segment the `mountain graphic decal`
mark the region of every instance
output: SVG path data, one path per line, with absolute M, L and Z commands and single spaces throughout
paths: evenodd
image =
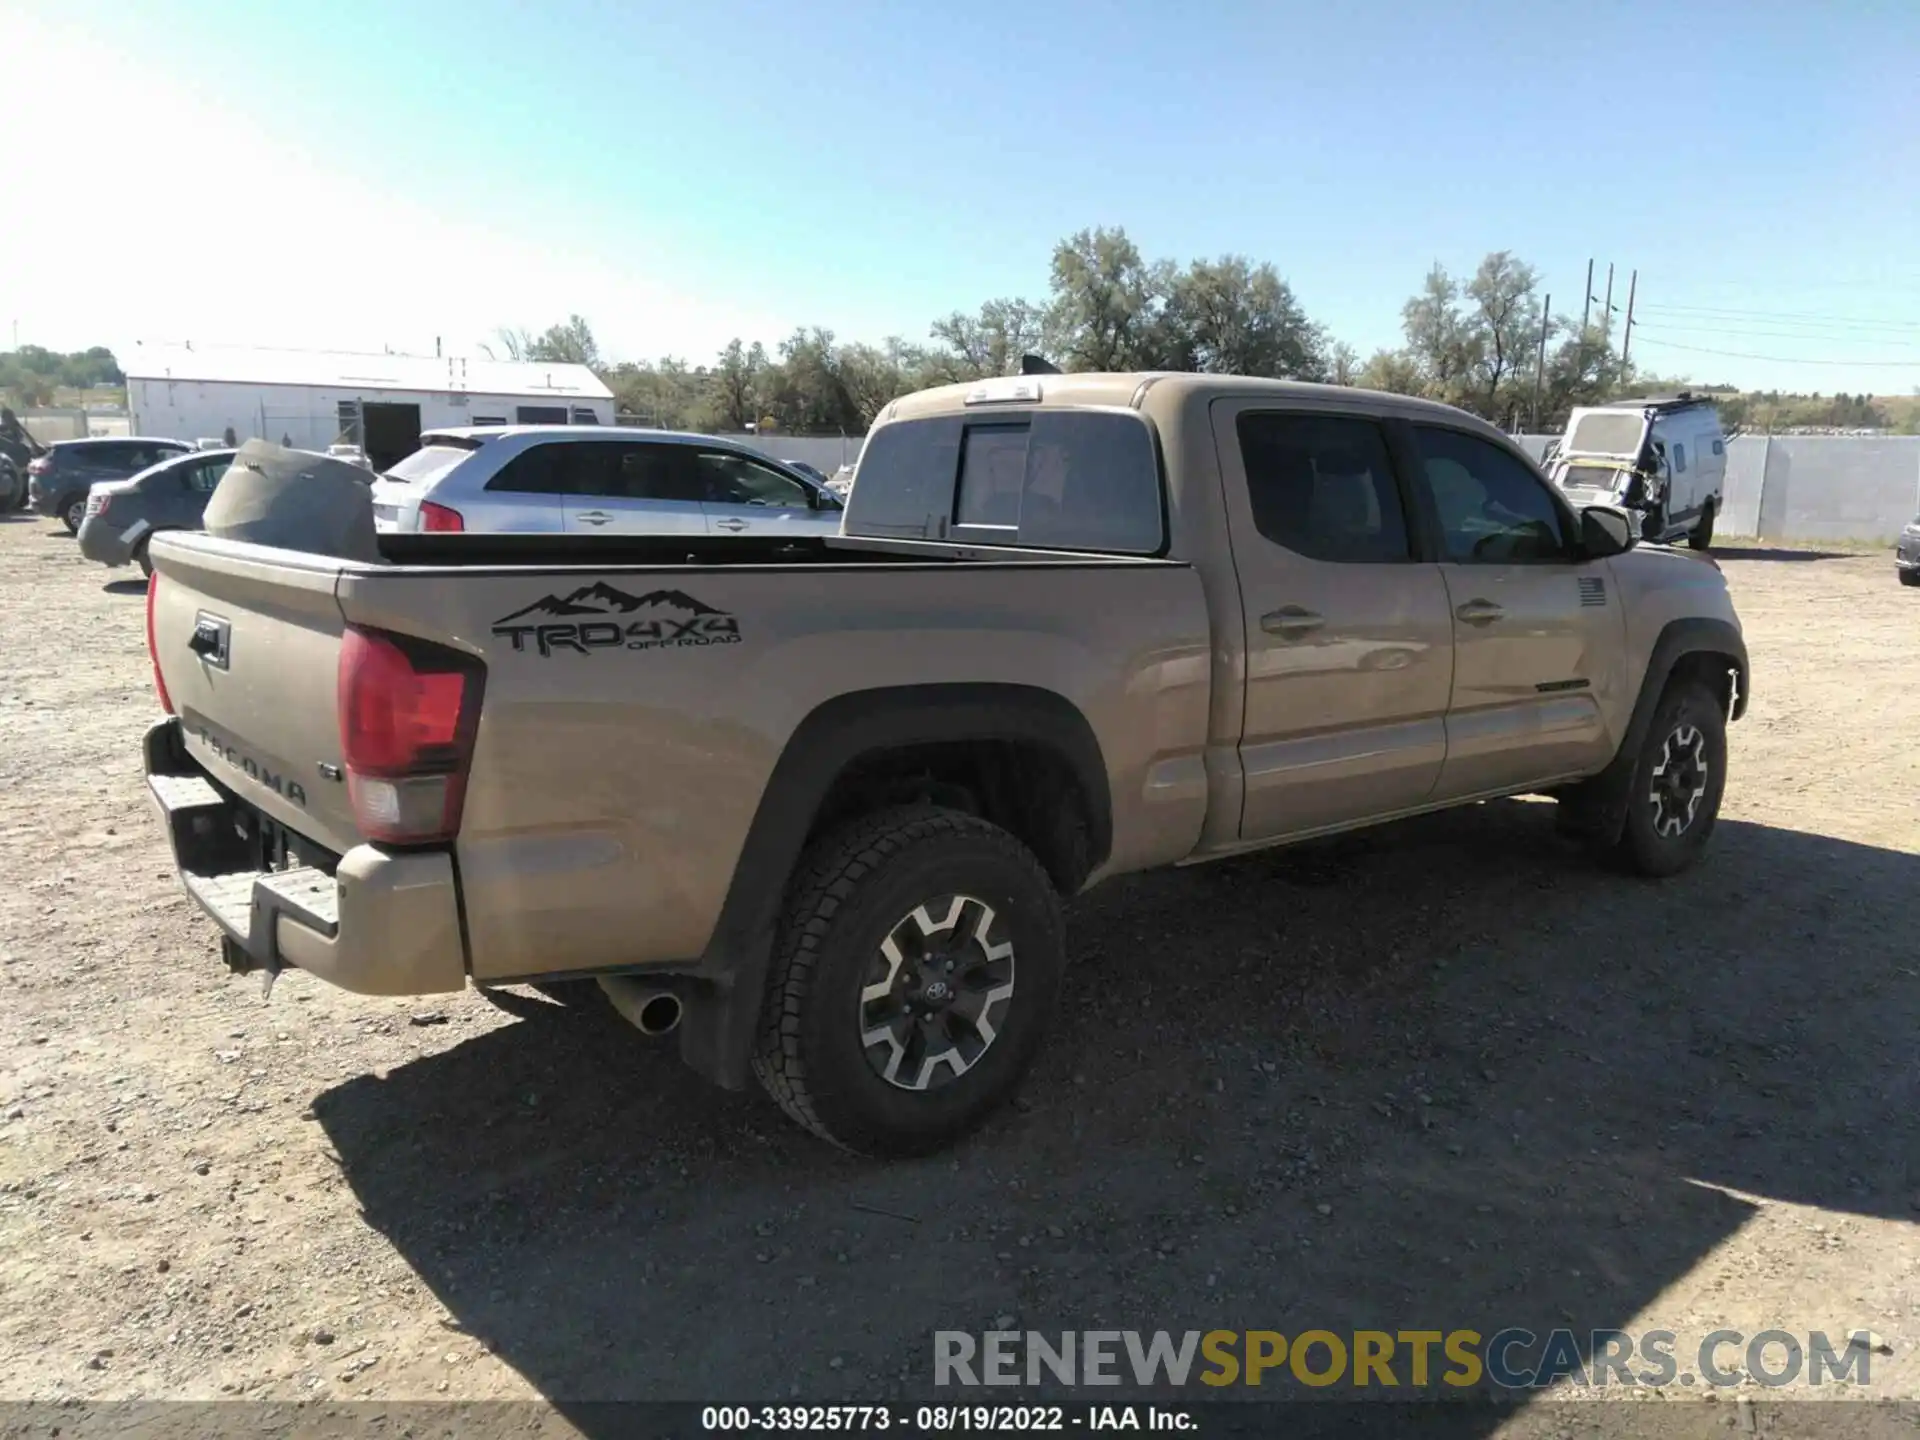
M 564 596 L 549 595 L 493 623 L 503 625 L 529 617 L 558 617 L 562 618 L 649 614 L 670 611 L 693 616 L 718 615 L 724 613 L 679 590 L 655 590 L 636 597 L 604 582 L 597 582 Z

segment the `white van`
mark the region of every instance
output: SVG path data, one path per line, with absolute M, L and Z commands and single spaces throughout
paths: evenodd
M 1661 544 L 1684 538 L 1693 549 L 1706 550 L 1711 542 L 1715 519 L 1724 504 L 1726 438 L 1713 403 L 1684 392 L 1672 397 L 1623 400 L 1574 410 L 1551 463 L 1551 477 L 1576 507 L 1601 503 L 1626 509 L 1639 519 L 1644 540 Z

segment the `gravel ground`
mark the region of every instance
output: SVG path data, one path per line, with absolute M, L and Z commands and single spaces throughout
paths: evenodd
M 614 1018 L 533 1003 L 513 1017 L 475 994 L 413 1003 L 351 997 L 289 973 L 263 1005 L 257 981 L 227 976 L 207 923 L 179 891 L 140 781 L 137 737 L 153 715 L 137 584 L 82 562 L 57 526 L 12 516 L 0 522 L 0 819 L 12 883 L 0 891 L 0 1395 L 8 1398 L 785 1399 L 855 1402 L 926 1390 L 935 1328 L 1597 1328 L 1707 1330 L 1874 1331 L 1872 1394 L 1920 1395 L 1919 961 L 1911 939 L 1920 878 L 1920 763 L 1909 712 L 1920 689 L 1919 596 L 1895 585 L 1888 557 L 1725 551 L 1755 661 L 1752 712 L 1734 731 L 1727 805 L 1708 865 L 1664 886 L 1604 874 L 1554 838 L 1546 804 L 1493 803 L 1359 840 L 1115 882 L 1072 907 L 1070 981 L 1055 1033 L 1017 1106 L 951 1156 L 888 1167 L 849 1160 L 795 1131 L 759 1093 L 720 1093 Z

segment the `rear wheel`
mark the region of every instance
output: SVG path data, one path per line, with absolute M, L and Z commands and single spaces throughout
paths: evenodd
M 1611 858 L 1624 869 L 1653 878 L 1674 875 L 1696 863 L 1704 851 L 1716 823 L 1726 776 L 1725 716 L 1715 695 L 1695 681 L 1679 681 L 1669 687 L 1655 710 L 1629 783 L 1625 821 Z
M 153 568 L 149 550 L 148 538 L 142 538 L 136 545 L 133 551 L 132 557 L 139 567 L 143 575 L 150 579 L 153 573 Z
M 1707 551 L 1712 543 L 1716 510 L 1710 501 L 1705 507 L 1693 530 L 1688 534 L 1688 546 L 1699 553 Z
M 884 1156 L 923 1154 L 939 1149 L 972 1129 L 1011 1095 L 1037 1049 L 1063 973 L 1064 933 L 1058 897 L 1035 856 L 1009 833 L 977 817 L 929 805 L 884 810 L 827 835 L 808 850 L 794 879 L 776 943 L 753 1064 L 760 1081 L 792 1119 L 824 1138 L 854 1152 Z
M 1915 569 L 1899 570 L 1900 583 L 1906 586 L 1920 586 L 1920 568 Z
M 61 512 L 62 522 L 69 532 L 76 535 L 85 518 L 87 502 L 85 495 L 66 502 Z
M 24 498 L 25 488 L 25 477 L 6 456 L 0 456 L 0 512 L 10 511 L 18 506 Z

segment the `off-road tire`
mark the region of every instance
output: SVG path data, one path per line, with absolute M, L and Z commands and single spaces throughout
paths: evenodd
M 1696 552 L 1705 552 L 1709 550 L 1713 537 L 1715 517 L 1715 508 L 1710 501 L 1703 509 L 1701 516 L 1687 536 L 1687 545 Z
M 0 513 L 12 511 L 24 502 L 26 491 L 26 476 L 8 459 L 0 456 Z
M 1671 681 L 1655 709 L 1628 782 L 1625 816 L 1620 835 L 1606 856 L 1617 868 L 1642 876 L 1660 878 L 1675 875 L 1695 864 L 1704 852 L 1716 823 L 1726 778 L 1726 719 L 1716 695 L 1695 680 Z M 1661 813 L 1652 797 L 1664 754 L 1671 765 L 1674 755 L 1693 747 L 1688 735 L 1699 736 L 1698 752 L 1706 764 L 1705 789 L 1684 828 L 1676 834 L 1661 834 L 1656 820 Z
M 135 546 L 131 557 L 138 566 L 143 576 L 150 579 L 153 573 L 153 567 L 149 549 L 149 537 L 143 537 Z
M 1899 580 L 1902 585 L 1911 587 L 1920 585 L 1920 569 L 1898 571 Z
M 934 1152 L 967 1133 L 1010 1097 L 1036 1052 L 1056 997 L 1064 964 L 1064 928 L 1058 896 L 1036 857 L 1008 831 L 961 811 L 916 804 L 877 812 L 820 837 L 804 854 L 789 887 L 775 943 L 753 1059 L 753 1070 L 768 1093 L 798 1124 L 846 1150 L 870 1156 L 909 1156 Z M 936 1088 L 908 1091 L 882 1077 L 862 1047 L 862 992 L 871 963 L 889 936 L 922 905 L 955 894 L 974 896 L 994 909 L 996 932 L 1013 944 L 1013 986 L 992 1038 L 968 1069 Z

